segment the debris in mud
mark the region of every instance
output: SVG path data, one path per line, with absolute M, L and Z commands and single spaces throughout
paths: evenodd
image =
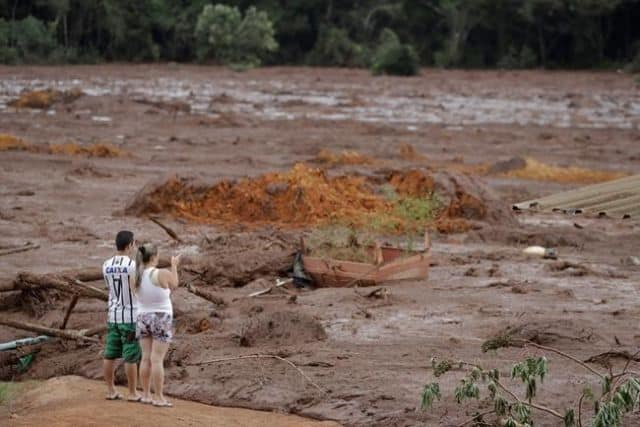
M 492 340 L 498 339 L 516 341 L 529 341 L 541 345 L 548 345 L 560 342 L 590 342 L 597 339 L 592 329 L 580 327 L 571 320 L 558 320 L 554 321 L 536 321 L 509 326 L 499 331 L 486 343 L 490 348 Z
M 622 265 L 631 266 L 640 266 L 640 257 L 634 256 L 629 256 L 622 259 L 621 262 Z
M 547 265 L 548 270 L 555 273 L 575 277 L 592 276 L 608 278 L 627 278 L 627 276 L 612 270 L 604 271 L 599 271 L 585 265 L 580 264 L 568 261 L 563 261 Z
M 345 150 L 338 154 L 326 149 L 322 149 L 317 153 L 315 160 L 316 162 L 331 165 L 362 165 L 375 163 L 375 159 L 352 150 Z
M 75 88 L 67 91 L 60 91 L 51 89 L 30 91 L 23 91 L 18 98 L 7 103 L 10 107 L 21 108 L 46 109 L 50 107 L 54 104 L 60 102 L 67 104 L 72 102 L 84 95 L 84 93 L 79 89 Z
M 522 166 L 521 159 L 517 158 L 506 162 L 500 162 L 491 167 L 490 172 L 501 174 L 507 177 L 541 181 L 546 181 L 562 183 L 574 183 L 593 184 L 621 178 L 629 175 L 621 172 L 592 170 L 578 167 L 562 167 L 546 164 L 531 158 L 526 158 L 524 166 Z
M 540 257 L 544 259 L 551 259 L 555 260 L 558 259 L 558 254 L 556 248 L 547 248 L 540 246 L 529 246 L 522 251 L 525 255 L 537 257 Z
M 517 221 L 510 207 L 491 189 L 476 176 L 448 171 L 440 171 L 432 173 L 435 184 L 435 192 L 446 207 L 444 218 L 453 219 L 457 218 L 472 221 L 480 221 L 492 224 L 499 224 L 503 226 L 518 225 Z
M 275 345 L 292 345 L 325 340 L 327 336 L 320 322 L 316 319 L 308 314 L 289 311 L 278 311 L 280 312 L 262 313 L 250 318 L 241 326 L 240 336 L 240 346 L 252 347 L 264 344 Z
M 103 158 L 130 157 L 130 154 L 113 145 L 106 143 L 97 143 L 89 145 L 81 145 L 74 142 L 57 144 L 33 144 L 11 135 L 4 134 L 0 134 L 0 151 L 25 151 L 34 153 L 57 154 L 61 154 L 75 156 L 98 157 Z

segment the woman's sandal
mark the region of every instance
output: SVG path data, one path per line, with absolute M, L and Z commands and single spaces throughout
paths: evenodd
M 145 399 L 143 396 L 139 401 L 140 403 L 147 404 L 153 404 L 153 400 L 151 399 Z
M 106 400 L 118 400 L 122 399 L 122 395 L 120 393 L 116 392 L 114 394 L 107 396 L 106 395 Z
M 173 407 L 172 403 L 168 402 L 170 401 L 159 402 L 153 401 L 153 406 L 160 407 Z

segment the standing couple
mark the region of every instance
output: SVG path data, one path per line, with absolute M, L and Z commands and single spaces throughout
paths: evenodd
M 173 311 L 170 296 L 171 290 L 178 288 L 178 272 L 179 256 L 172 257 L 170 269 L 158 269 L 158 251 L 156 246 L 150 243 L 137 246 L 132 231 L 119 231 L 116 237 L 116 245 L 117 253 L 103 264 L 103 276 L 109 290 L 108 307 L 108 325 L 104 355 L 104 376 L 108 389 L 107 400 L 115 400 L 123 398 L 116 390 L 114 384 L 115 360 L 123 357 L 128 386 L 128 401 L 147 403 L 162 407 L 169 407 L 173 405 L 163 396 L 164 371 L 163 362 L 172 338 L 172 325 Z M 139 394 L 137 390 L 138 370 L 138 362 L 143 393 Z M 153 382 L 155 397 L 152 398 L 151 388 Z

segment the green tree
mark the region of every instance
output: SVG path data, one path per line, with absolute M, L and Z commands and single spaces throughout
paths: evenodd
M 349 35 L 345 29 L 333 27 L 321 29 L 318 40 L 314 48 L 309 55 L 309 62 L 314 65 L 329 65 L 345 67 L 359 67 L 366 64 L 365 53 L 364 47 L 350 39 Z
M 384 29 L 381 34 L 380 39 L 380 43 L 374 54 L 371 68 L 373 75 L 384 74 L 409 76 L 419 74 L 419 59 L 413 47 L 407 44 L 403 44 L 395 33 L 389 29 Z
M 214 6 L 210 5 L 205 6 L 198 18 L 195 31 L 197 43 L 197 55 L 200 60 L 212 59 L 221 63 L 235 66 L 250 67 L 259 66 L 269 52 L 277 51 L 278 45 L 274 37 L 274 30 L 273 25 L 266 13 L 251 6 L 246 12 L 244 18 L 238 8 L 218 4 Z
M 56 46 L 56 42 L 52 33 L 44 23 L 32 16 L 29 16 L 24 19 L 17 21 L 13 24 L 13 45 L 17 57 L 26 62 L 39 62 L 46 61 L 53 50 Z

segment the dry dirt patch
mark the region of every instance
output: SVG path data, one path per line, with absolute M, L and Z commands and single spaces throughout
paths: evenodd
M 150 405 L 120 401 L 104 401 L 104 387 L 101 382 L 93 381 L 74 376 L 66 376 L 47 380 L 17 398 L 13 405 L 13 415 L 6 421 L 8 426 L 26 426 L 41 425 L 44 419 L 49 427 L 80 425 L 109 426 L 118 425 L 141 426 L 145 425 L 164 426 L 191 426 L 195 425 L 260 427 L 264 426 L 301 427 L 321 426 L 338 427 L 338 423 L 314 421 L 295 416 L 233 408 L 216 407 L 173 398 L 174 408 L 156 408 Z

